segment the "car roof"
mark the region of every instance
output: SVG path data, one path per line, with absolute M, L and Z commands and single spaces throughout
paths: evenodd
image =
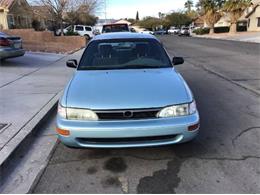
M 108 26 L 121 25 L 129 25 L 126 23 L 113 23 L 111 24 L 105 24 L 102 26 Z
M 99 40 L 103 40 L 120 39 L 153 39 L 158 40 L 155 36 L 148 34 L 137 33 L 125 32 L 118 32 L 114 33 L 107 33 L 95 36 L 92 40 L 94 41 Z

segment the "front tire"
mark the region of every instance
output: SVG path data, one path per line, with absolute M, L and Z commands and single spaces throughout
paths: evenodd
M 90 36 L 86 34 L 86 35 L 83 36 L 88 40 L 90 40 Z

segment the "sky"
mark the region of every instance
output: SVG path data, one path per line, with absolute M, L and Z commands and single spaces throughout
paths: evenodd
M 146 16 L 153 16 L 158 17 L 158 13 L 160 12 L 165 13 L 175 10 L 175 11 L 184 9 L 184 3 L 188 0 L 106 0 L 107 2 L 107 18 L 115 19 L 126 18 L 135 18 L 136 16 L 136 12 L 139 11 L 139 17 L 142 18 Z M 104 6 L 101 7 L 96 14 L 101 18 L 105 18 L 104 10 L 105 10 Z M 194 0 L 194 5 L 197 1 L 198 0 Z

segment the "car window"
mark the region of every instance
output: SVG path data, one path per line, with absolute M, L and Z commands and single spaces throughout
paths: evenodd
M 72 26 L 71 26 L 67 27 L 68 32 L 69 31 L 72 31 L 72 29 L 73 31 Z
M 88 31 L 92 31 L 91 27 L 85 27 L 85 30 Z
M 129 30 L 128 25 L 126 24 L 115 24 L 113 25 L 104 25 L 102 31 L 102 33 L 119 32 L 128 32 Z
M 125 40 L 95 41 L 91 42 L 85 51 L 79 65 L 78 70 L 96 70 L 119 69 L 127 69 L 150 68 L 161 68 L 172 67 L 171 63 L 168 56 L 163 48 L 159 42 L 155 40 L 151 39 L 137 39 L 135 40 Z
M 78 31 L 84 31 L 84 30 L 83 26 L 76 26 L 75 30 Z

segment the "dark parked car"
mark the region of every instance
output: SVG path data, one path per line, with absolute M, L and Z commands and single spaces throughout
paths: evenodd
M 168 34 L 168 31 L 164 29 L 161 29 L 154 31 L 154 34 L 157 35 L 163 35 Z
M 22 46 L 22 39 L 19 37 L 14 36 L 10 36 L 4 33 L 0 32 L 0 60 L 1 60 L 9 58 L 17 57 L 22 56 L 25 54 L 25 51 Z

